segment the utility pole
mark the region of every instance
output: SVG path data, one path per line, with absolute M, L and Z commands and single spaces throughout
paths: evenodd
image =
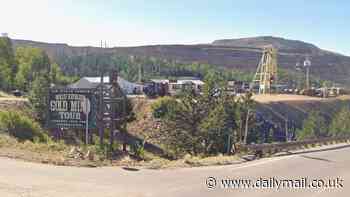
M 310 72 L 311 62 L 309 59 L 309 57 L 306 57 L 305 61 L 304 62 L 304 66 L 306 69 L 306 88 L 307 90 L 310 89 L 310 81 L 309 76 Z
M 86 145 L 90 144 L 89 143 L 89 120 L 90 106 L 90 102 L 88 98 L 86 97 L 85 96 L 84 107 L 84 112 L 86 116 L 86 128 L 85 132 L 86 130 L 85 135 L 86 139 L 85 140 Z
M 302 86 L 301 84 L 301 80 L 303 79 L 300 79 L 302 74 L 300 73 L 302 73 L 301 70 L 302 70 L 299 62 L 300 61 L 296 62 L 296 64 L 295 69 L 297 73 L 296 76 L 296 86 L 295 88 L 299 90 L 300 90 Z
M 288 118 L 285 118 L 285 128 L 286 142 L 289 142 L 289 137 L 288 124 Z
M 96 64 L 99 66 L 100 72 L 100 77 L 99 96 L 99 108 L 98 112 L 99 116 L 99 125 L 98 123 L 99 129 L 100 147 L 103 148 L 104 144 L 104 115 L 105 111 L 104 102 L 104 70 L 103 65 L 99 64 L 98 60 L 96 60 Z M 103 47 L 103 43 L 101 39 L 100 44 L 101 50 Z
M 142 67 L 140 62 L 138 65 L 138 82 L 141 83 L 142 83 Z
M 228 133 L 227 142 L 227 152 L 226 150 L 227 154 L 230 154 L 231 147 L 231 143 L 230 136 Z
M 100 88 L 99 86 L 99 129 L 100 145 L 101 149 L 104 145 L 104 124 L 103 120 L 104 116 L 104 73 L 101 68 Z
M 309 67 L 307 67 L 306 70 L 306 89 L 310 89 L 309 75 Z
M 114 132 L 115 132 L 117 128 L 117 124 L 116 119 L 117 121 L 117 116 L 116 111 L 117 113 L 117 107 L 115 102 L 114 101 L 111 105 L 111 121 L 110 142 L 110 150 L 113 151 L 114 137 Z M 112 71 L 110 75 L 110 83 L 112 87 L 111 88 L 111 95 L 110 95 L 112 99 L 118 97 L 118 72 L 116 71 Z
M 248 108 L 246 117 L 245 126 L 245 133 L 244 140 L 244 144 L 247 144 L 248 130 L 249 121 L 250 109 Z

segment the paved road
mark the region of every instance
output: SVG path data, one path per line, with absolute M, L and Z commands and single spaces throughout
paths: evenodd
M 236 196 L 254 197 L 281 196 L 285 197 L 303 196 L 311 197 L 342 196 L 346 197 L 350 196 L 350 146 L 335 149 L 277 157 L 259 160 L 237 165 L 165 170 L 146 170 L 132 171 L 114 167 L 98 168 L 91 169 L 87 168 L 63 167 L 38 164 L 13 160 L 5 158 L 0 158 L 0 197 L 106 197 L 131 196 L 135 197 L 160 196 L 164 197 L 175 196 L 183 197 L 188 196 L 192 197 L 199 196 L 203 197 L 210 196 Z M 345 181 L 341 183 L 344 187 L 335 189 L 324 188 L 318 189 L 237 189 L 223 189 L 220 184 L 220 178 L 249 178 L 256 179 L 260 177 L 267 178 L 273 177 L 281 179 L 298 179 L 304 177 L 315 179 L 341 178 Z M 214 177 L 218 182 L 216 188 L 209 190 L 205 183 L 206 177 Z

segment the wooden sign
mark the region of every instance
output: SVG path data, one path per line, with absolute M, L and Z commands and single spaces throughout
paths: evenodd
M 50 90 L 48 110 L 49 110 L 48 127 L 53 128 L 86 128 L 87 121 L 89 129 L 96 128 L 97 101 L 95 89 L 86 89 L 66 88 L 61 89 L 52 89 Z M 86 120 L 88 116 L 88 121 Z

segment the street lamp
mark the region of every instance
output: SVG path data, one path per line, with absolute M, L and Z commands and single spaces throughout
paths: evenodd
M 310 61 L 309 57 L 306 57 L 305 61 L 304 62 L 304 66 L 306 69 L 306 88 L 307 90 L 310 89 L 309 73 L 311 65 L 311 61 Z

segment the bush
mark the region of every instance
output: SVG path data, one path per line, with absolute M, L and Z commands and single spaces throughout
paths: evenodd
M 334 136 L 346 136 L 350 134 L 350 109 L 348 106 L 344 106 L 340 111 L 335 114 L 330 125 L 330 129 L 329 130 L 331 135 Z
M 320 114 L 320 113 L 316 111 L 313 111 L 309 113 L 307 119 L 304 120 L 302 129 L 298 129 L 297 132 L 297 139 L 300 140 L 315 139 L 328 136 L 328 129 L 326 125 L 325 120 Z
M 145 141 L 137 141 L 133 143 L 131 147 L 131 151 L 133 152 L 136 157 L 143 158 L 145 157 L 145 151 L 144 149 Z
M 0 114 L 0 131 L 6 132 L 10 135 L 15 137 L 16 138 L 21 141 L 29 140 L 33 142 L 35 141 L 38 142 L 48 142 L 49 138 L 48 136 L 36 121 L 24 114 L 16 111 L 1 111 Z
M 168 116 L 173 114 L 177 107 L 179 107 L 179 103 L 176 100 L 176 99 L 166 96 L 167 97 L 162 97 L 158 99 L 151 105 L 152 113 L 154 118 L 165 118 Z

